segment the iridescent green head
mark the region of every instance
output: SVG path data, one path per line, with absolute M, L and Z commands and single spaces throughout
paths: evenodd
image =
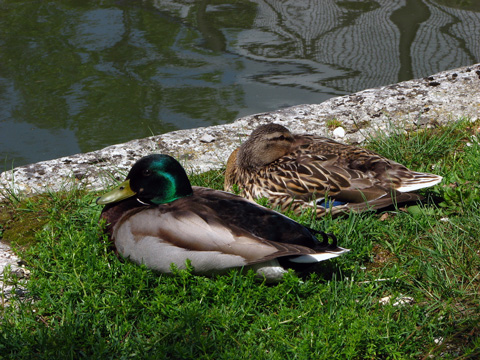
M 159 154 L 155 154 L 144 157 L 135 163 L 128 174 L 125 182 L 112 191 L 104 195 L 97 200 L 97 204 L 107 204 L 119 201 L 128 198 L 135 195 L 140 201 L 153 204 L 159 204 L 168 203 L 178 199 L 192 194 L 192 188 L 185 171 L 181 165 L 171 156 Z

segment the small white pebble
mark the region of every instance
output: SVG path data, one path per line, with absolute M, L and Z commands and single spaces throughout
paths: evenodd
M 438 345 L 443 343 L 444 339 L 443 337 L 439 337 L 439 338 L 434 339 L 435 344 L 436 344 Z
M 448 222 L 449 220 L 449 218 L 447 217 L 443 217 L 439 220 L 443 222 Z
M 201 142 L 206 143 L 210 143 L 215 141 L 215 137 L 211 136 L 213 135 L 208 134 L 204 134 L 199 140 Z
M 381 298 L 379 301 L 380 304 L 385 305 L 389 303 L 391 298 L 391 296 L 388 296 Z
M 407 305 L 413 304 L 415 301 L 413 298 L 405 296 L 399 296 L 396 300 L 392 305 L 394 306 Z M 392 296 L 387 296 L 380 299 L 379 302 L 382 305 L 386 305 L 391 302 Z
M 333 136 L 339 138 L 341 138 L 345 137 L 345 133 L 346 135 L 344 128 L 340 127 L 338 127 L 333 130 Z
M 399 298 L 398 298 L 396 302 L 393 303 L 393 306 L 406 305 L 410 305 L 414 303 L 416 301 L 411 297 L 403 296 Z

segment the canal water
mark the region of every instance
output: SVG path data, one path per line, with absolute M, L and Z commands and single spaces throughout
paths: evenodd
M 363 0 L 359 1 L 315 0 L 224 0 L 144 1 L 124 0 L 16 1 L 0 1 L 0 171 L 25 164 L 98 149 L 110 145 L 169 131 L 232 122 L 238 117 L 305 103 L 319 103 L 329 98 L 432 74 L 444 70 L 480 62 L 480 2 L 459 0 Z

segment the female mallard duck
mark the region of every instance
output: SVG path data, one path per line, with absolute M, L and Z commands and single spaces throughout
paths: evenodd
M 233 191 L 235 183 L 239 188 L 243 196 L 251 200 L 267 197 L 271 206 L 282 211 L 291 210 L 298 215 L 307 208 L 312 208 L 319 217 L 329 212 L 335 214 L 351 210 L 378 209 L 392 204 L 418 200 L 420 196 L 408 192 L 435 185 L 441 181 L 442 177 L 437 175 L 412 171 L 400 164 L 365 149 L 343 144 L 324 137 L 309 135 L 294 135 L 283 126 L 273 123 L 257 127 L 246 141 L 230 155 L 227 164 L 224 187 L 225 191 Z
M 119 253 L 124 257 L 162 273 L 170 273 L 172 262 L 180 269 L 185 268 L 185 261 L 189 258 L 197 274 L 217 273 L 233 268 L 250 267 L 269 281 L 278 281 L 286 270 L 281 265 L 317 262 L 338 256 L 348 250 L 338 247 L 334 235 L 321 233 L 324 241 L 320 243 L 309 229 L 280 214 L 232 194 L 201 187 L 192 187 L 182 166 L 172 157 L 165 155 L 149 155 L 134 164 L 125 181 L 116 189 L 99 198 L 96 203 L 105 205 L 101 215 L 107 224 L 106 230 Z

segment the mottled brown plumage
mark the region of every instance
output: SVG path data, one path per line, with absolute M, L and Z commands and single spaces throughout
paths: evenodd
M 335 214 L 352 210 L 360 211 L 368 209 L 376 209 L 399 203 L 418 200 L 420 196 L 409 192 L 434 185 L 442 180 L 442 176 L 412 171 L 400 164 L 366 149 L 340 143 L 324 137 L 312 135 L 294 135 L 286 128 L 277 124 L 268 124 L 260 126 L 252 132 L 248 140 L 232 153 L 228 160 L 224 188 L 228 191 L 232 191 L 235 184 L 239 187 L 242 196 L 252 200 L 263 198 L 269 199 L 271 206 L 285 211 L 291 209 L 298 215 L 307 208 L 313 209 L 319 217 L 329 212 Z

